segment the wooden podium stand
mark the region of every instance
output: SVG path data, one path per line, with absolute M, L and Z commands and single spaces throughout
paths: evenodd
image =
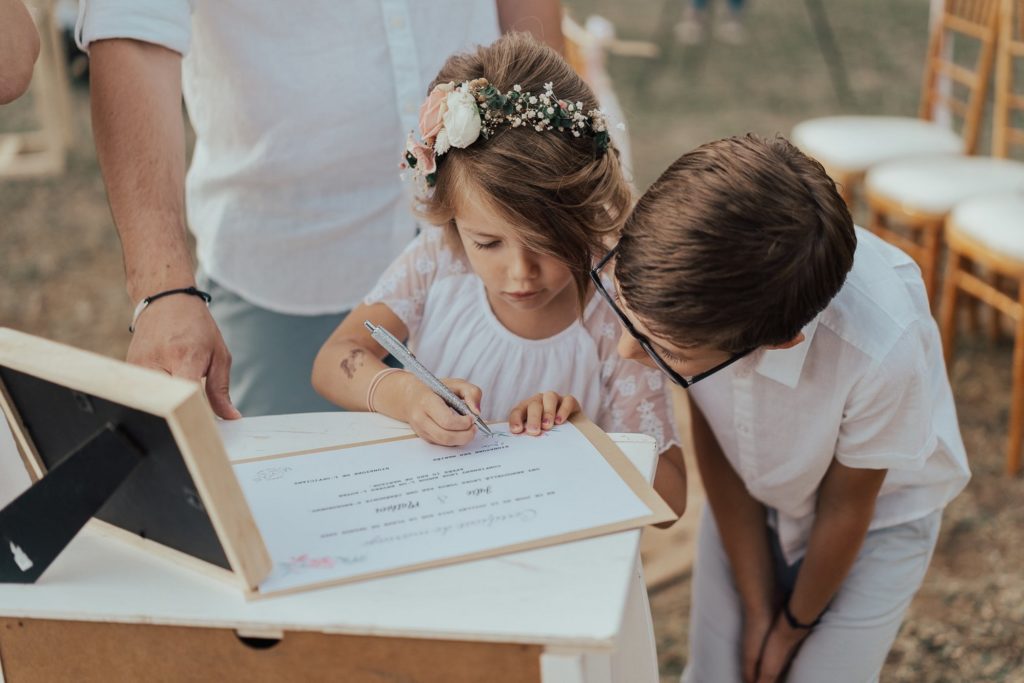
M 649 606 L 637 559 L 639 530 L 477 561 L 247 603 L 237 588 L 108 536 L 102 526 L 91 522 L 34 585 L 0 585 L 0 679 L 6 683 L 42 682 L 243 680 L 249 682 L 292 680 L 311 681 L 449 683 L 486 681 L 496 683 L 650 683 L 658 678 Z M 352 442 L 397 435 L 396 423 L 377 415 L 338 413 Z M 613 435 L 614 440 L 643 474 L 653 476 L 656 458 L 653 440 L 638 435 Z

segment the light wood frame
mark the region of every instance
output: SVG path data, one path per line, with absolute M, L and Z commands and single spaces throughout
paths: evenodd
M 964 150 L 968 155 L 975 152 L 994 53 L 998 51 L 1000 65 L 1011 66 L 1006 57 L 1020 44 L 1007 41 L 1009 16 L 1004 20 L 1010 0 L 946 0 L 944 11 L 929 46 L 925 84 L 920 113 L 923 117 L 937 103 L 945 103 L 964 117 Z M 938 213 L 893 200 L 868 188 L 869 229 L 891 243 L 906 251 L 920 265 L 930 303 L 935 307 L 943 242 L 942 233 L 947 212 Z M 944 43 L 942 38 L 947 31 L 975 39 L 981 42 L 977 70 L 973 72 L 943 59 Z M 1012 74 L 997 79 L 995 127 L 1007 126 L 1010 120 L 1008 116 L 1000 118 L 999 111 L 1012 101 Z M 971 95 L 966 103 L 940 93 L 934 82 L 941 74 L 970 88 Z M 994 143 L 993 152 L 995 156 L 1005 156 L 1006 151 Z M 892 227 L 894 223 L 903 227 L 907 233 L 900 232 Z M 1001 138 L 997 129 L 995 139 Z
M 598 452 L 632 492 L 649 510 L 648 514 L 599 526 L 543 537 L 490 549 L 471 552 L 338 579 L 331 579 L 265 592 L 257 590 L 246 593 L 247 600 L 298 593 L 324 587 L 349 583 L 463 562 L 586 539 L 595 536 L 642 528 L 674 520 L 678 517 L 606 433 L 581 413 L 577 412 L 568 420 Z M 303 456 L 319 452 L 338 451 L 378 444 L 398 442 L 419 439 L 415 434 L 383 439 L 247 458 L 235 459 L 231 464 L 238 465 L 255 462 L 275 462 L 286 458 Z
M 943 289 L 940 316 L 940 327 L 947 368 L 951 367 L 957 332 L 957 310 L 961 291 L 993 308 L 993 320 L 997 322 L 1000 313 L 1012 319 L 1015 335 L 1011 377 L 1012 389 L 1006 462 L 1006 473 L 1012 477 L 1019 472 L 1021 465 L 1021 448 L 1024 437 L 1024 261 L 1013 259 L 984 245 L 962 232 L 952 218 L 947 222 L 945 235 L 948 248 L 947 271 Z M 972 265 L 979 265 L 997 276 L 988 282 L 972 271 Z M 1007 280 L 1017 285 L 1016 297 L 1005 293 Z
M 999 0 L 945 0 L 942 12 L 929 38 L 918 117 L 925 120 L 934 120 L 936 107 L 945 107 L 950 113 L 963 119 L 962 134 L 964 154 L 974 154 L 977 148 L 989 79 L 991 74 L 999 20 Z M 973 70 L 955 63 L 951 58 L 947 59 L 954 36 L 981 42 L 978 59 Z M 970 92 L 966 102 L 955 97 L 952 92 L 944 92 L 943 79 L 966 86 Z
M 230 565 L 231 571 L 93 518 L 89 523 L 100 526 L 111 535 L 251 591 L 268 575 L 271 569 L 271 560 L 228 458 L 216 427 L 215 418 L 198 384 L 6 328 L 0 328 L 0 366 L 165 419 L 175 440 Z M 33 481 L 43 478 L 46 468 L 4 385 L 0 379 L 0 407 L 10 424 Z
M 961 128 L 962 150 L 964 154 L 974 154 L 977 148 L 988 83 L 992 67 L 992 54 L 996 39 L 996 20 L 998 0 L 945 0 L 942 10 L 930 32 L 922 81 L 918 118 L 927 121 L 935 121 L 936 107 L 946 107 L 950 113 L 963 120 Z M 844 168 L 831 163 L 824 165 L 829 175 L 835 182 L 842 197 L 852 209 L 857 189 L 862 187 L 866 173 L 864 169 Z M 977 62 L 970 69 L 945 58 L 953 36 L 982 41 Z M 943 85 L 947 80 L 967 86 L 970 92 L 966 103 L 945 92 Z
M 1012 477 L 1021 469 L 1021 448 L 1024 443 L 1024 262 L 989 247 L 964 233 L 951 216 L 945 222 L 945 242 L 949 251 L 939 319 L 947 368 L 951 365 L 955 348 L 959 294 L 963 292 L 992 308 L 990 336 L 997 337 L 1001 314 L 1012 320 L 1015 336 L 1011 376 L 1012 390 L 1005 472 Z M 1024 145 L 1024 131 L 1013 128 L 1012 113 L 1015 109 L 1024 113 L 1024 96 L 1015 95 L 1012 89 L 1014 80 L 1014 59 L 1024 60 L 1024 0 L 1002 0 L 997 77 L 995 123 L 993 137 L 993 151 L 996 156 L 1007 157 L 1013 145 Z M 982 279 L 976 272 L 978 265 L 989 273 L 988 279 Z M 1005 292 L 1014 283 L 1017 289 L 1015 298 Z

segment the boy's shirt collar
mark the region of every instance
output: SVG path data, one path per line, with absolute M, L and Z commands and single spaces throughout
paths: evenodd
M 820 313 L 802 329 L 804 340 L 796 346 L 786 349 L 763 350 L 755 368 L 757 373 L 791 388 L 795 388 L 799 381 L 807 354 L 820 320 Z

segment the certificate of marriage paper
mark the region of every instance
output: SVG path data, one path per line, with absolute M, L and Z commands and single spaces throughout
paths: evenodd
M 510 434 L 506 423 L 492 425 L 495 437 L 480 435 L 465 448 L 441 447 L 410 437 L 235 462 L 234 468 L 274 564 L 272 572 L 259 586 L 258 596 L 379 576 L 585 538 L 674 519 L 675 515 L 605 433 L 584 418 L 576 418 L 537 437 Z

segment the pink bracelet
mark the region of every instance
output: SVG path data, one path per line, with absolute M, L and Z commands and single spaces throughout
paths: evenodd
M 391 374 L 405 371 L 400 368 L 386 368 L 379 371 L 373 378 L 368 388 L 366 399 L 367 410 L 370 412 L 377 412 L 373 404 L 373 398 L 377 388 L 381 381 L 386 377 Z

